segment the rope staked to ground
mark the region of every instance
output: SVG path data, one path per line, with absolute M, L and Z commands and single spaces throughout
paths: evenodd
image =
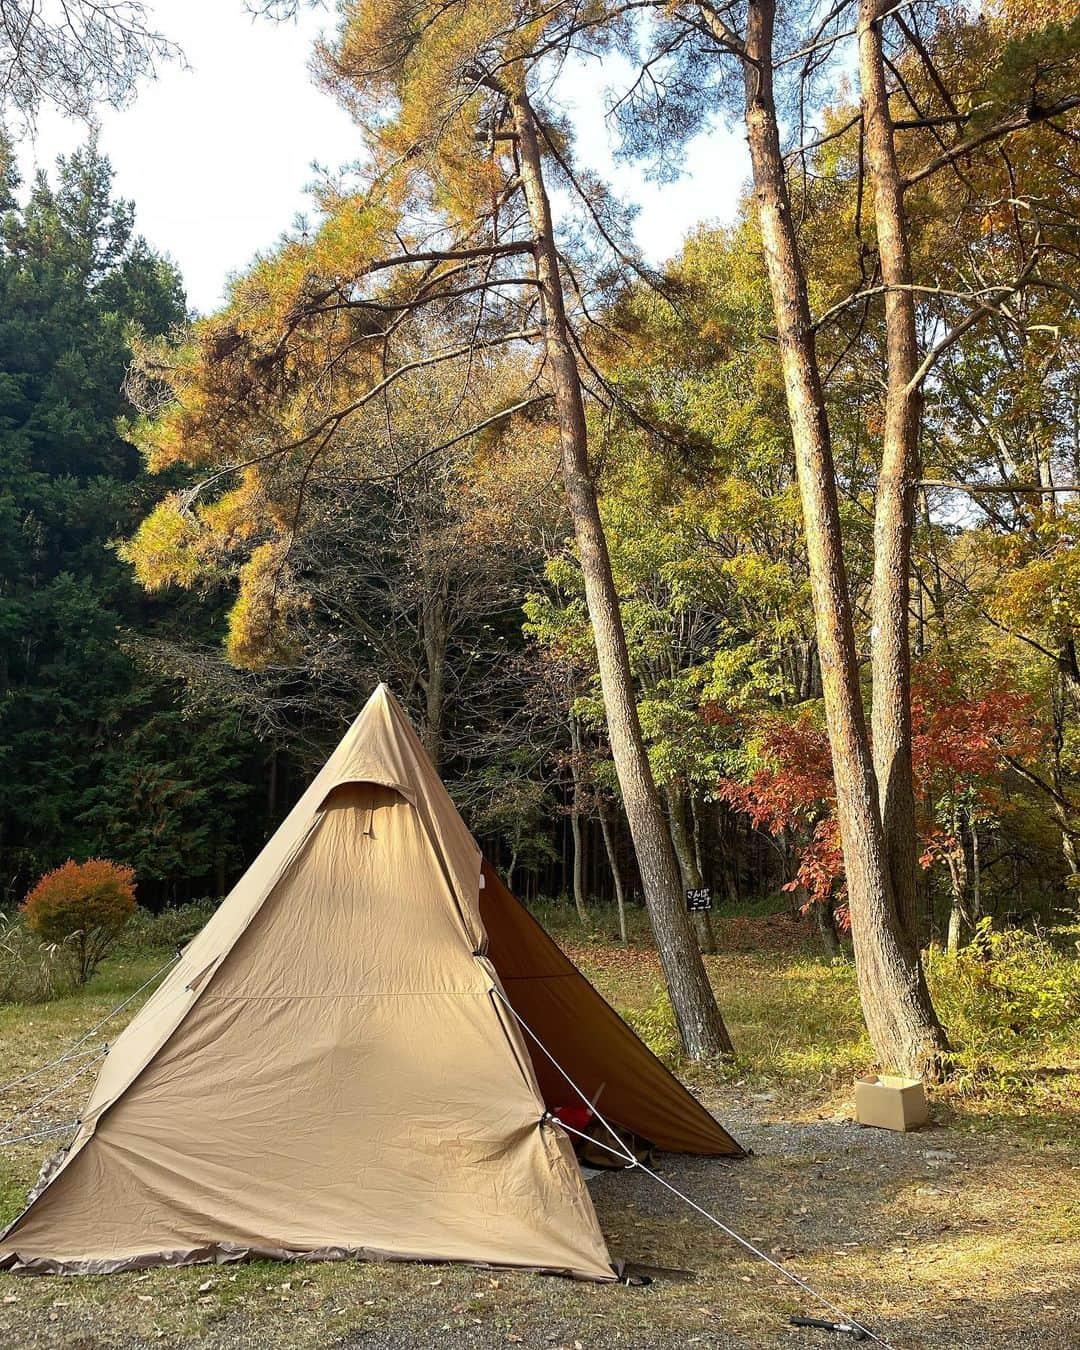
M 133 1001 L 144 990 L 174 965 L 181 955 L 178 951 L 165 965 L 151 975 L 133 992 L 103 1018 L 77 1039 L 71 1045 L 62 1055 L 0 1086 L 0 1095 L 5 1094 L 11 1089 L 71 1060 L 94 1052 L 92 1047 L 79 1051 L 80 1047 Z
M 35 1101 L 15 1112 L 0 1128 L 0 1148 L 21 1143 L 74 1129 L 80 1124 L 79 1120 L 11 1137 L 10 1132 L 14 1126 L 91 1069 L 95 1068 L 108 1053 L 110 1046 L 80 1048 L 174 965 L 181 955 L 178 951 L 169 961 L 150 976 L 131 994 L 83 1034 L 60 1056 L 0 1086 L 0 1095 L 19 1085 L 29 1082 L 48 1070 L 76 1061 L 84 1061 L 74 1071 Z
M 0 1140 L 0 1146 L 14 1145 L 63 1133 L 74 1133 L 82 1122 L 77 1119 L 19 1136 Z
M 0 1129 L 0 1146 L 14 1141 L 6 1137 L 14 1124 L 30 1114 L 100 1062 L 108 1052 L 107 1045 L 93 1057 L 32 1103 L 16 1112 Z
M 869 1339 L 888 1350 L 894 1350 L 890 1343 L 829 1299 L 796 1274 L 757 1247 L 635 1157 L 625 1144 L 612 1125 L 595 1106 L 510 1003 L 500 988 L 493 984 L 491 991 L 508 1010 L 521 1027 L 615 1140 L 616 1147 L 612 1147 L 550 1115 L 544 1118 L 570 1134 L 575 1135 L 619 1158 L 630 1168 L 636 1168 L 686 1204 L 748 1252 L 760 1259 L 838 1318 L 849 1328 L 859 1330 Z

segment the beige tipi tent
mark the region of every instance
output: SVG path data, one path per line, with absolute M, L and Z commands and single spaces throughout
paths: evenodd
M 397 702 L 381 686 L 286 820 L 163 983 L 110 1049 L 70 1149 L 52 1177 L 0 1240 L 0 1268 L 41 1272 L 106 1272 L 152 1264 L 241 1259 L 247 1256 L 452 1260 L 549 1270 L 597 1280 L 614 1278 L 613 1267 L 570 1142 L 543 1114 L 575 1099 L 563 1076 L 537 1051 L 535 1063 L 506 1000 L 610 1119 L 668 1150 L 733 1155 L 742 1151 L 618 1018 L 489 870 Z

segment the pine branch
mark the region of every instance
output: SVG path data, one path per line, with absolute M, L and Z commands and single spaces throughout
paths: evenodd
M 1014 114 L 957 143 L 919 168 L 905 176 L 903 184 L 905 188 L 913 186 L 943 167 L 986 144 L 1003 138 L 1019 130 L 1045 122 L 1080 106 L 1080 93 L 1062 98 L 1052 105 L 1041 106 L 1033 101 Z

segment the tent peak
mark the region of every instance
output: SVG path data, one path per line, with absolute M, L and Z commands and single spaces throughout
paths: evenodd
M 401 708 L 387 682 L 379 681 L 376 685 L 351 724 L 349 731 L 354 731 L 362 725 L 367 718 L 381 709 L 388 709 L 392 711 Z
M 361 718 L 368 710 L 383 706 L 390 708 L 403 716 L 404 712 L 390 685 L 384 681 L 379 681 L 361 710 Z

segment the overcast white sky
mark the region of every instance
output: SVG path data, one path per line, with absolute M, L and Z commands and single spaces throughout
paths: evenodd
M 315 162 L 333 169 L 356 160 L 359 148 L 355 129 L 346 114 L 312 84 L 307 67 L 313 40 L 333 16 L 307 10 L 296 24 L 276 24 L 248 16 L 241 0 L 158 0 L 153 7 L 159 27 L 184 49 L 188 68 L 166 67 L 157 81 L 142 88 L 133 107 L 102 113 L 100 143 L 114 165 L 118 193 L 135 199 L 139 231 L 180 265 L 191 304 L 204 313 L 219 304 L 226 278 L 276 239 L 308 205 L 305 193 Z M 641 205 L 636 228 L 640 245 L 653 262 L 674 254 L 687 231 L 701 220 L 730 220 L 747 171 L 743 142 L 722 129 L 701 137 L 688 148 L 686 178 L 673 185 L 648 184 L 635 169 L 611 162 L 602 114 L 602 89 L 611 79 L 594 64 L 568 83 L 579 131 L 579 155 L 613 181 L 623 195 Z M 20 147 L 24 178 L 85 140 L 86 128 L 43 112 L 35 142 Z

